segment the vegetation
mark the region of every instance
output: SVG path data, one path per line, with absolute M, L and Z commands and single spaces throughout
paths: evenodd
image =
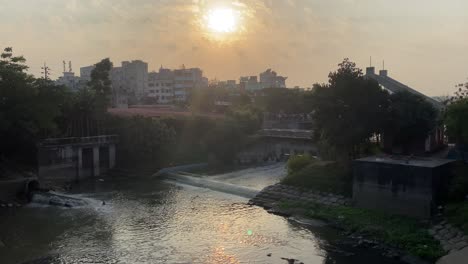
M 447 205 L 445 210 L 445 214 L 449 221 L 463 230 L 466 235 L 468 235 L 468 203 L 464 202 L 459 202 L 457 203 L 452 203 Z
M 454 202 L 460 202 L 466 200 L 468 193 L 468 164 L 460 161 L 452 166 L 452 173 L 453 177 L 450 183 L 448 195 L 449 201 Z
M 117 157 L 119 162 L 119 166 L 154 169 L 165 165 L 170 162 L 170 155 L 172 147 L 175 145 L 175 130 L 164 123 L 160 121 L 145 117 L 137 116 L 138 117 L 126 118 L 115 117 L 111 118 L 108 125 L 113 127 L 113 133 L 119 135 L 119 143 L 117 147 L 118 153 Z
M 384 132 L 385 136 L 392 136 L 393 145 L 398 145 L 403 147 L 403 152 L 408 154 L 408 147 L 417 140 L 425 139 L 430 131 L 435 127 L 437 118 L 437 110 L 424 98 L 406 91 L 392 94 L 389 98 L 390 102 Z
M 445 123 L 447 127 L 448 134 L 454 142 L 460 145 L 468 145 L 468 98 L 464 98 L 454 102 L 448 106 L 445 115 Z
M 310 91 L 303 91 L 299 89 L 268 88 L 262 90 L 256 98 L 256 101 L 258 104 L 264 111 L 272 113 L 283 113 L 290 114 L 307 113 L 312 111 L 312 106 L 308 100 L 310 96 Z
M 349 232 L 356 232 L 367 237 L 393 246 L 430 261 L 434 261 L 445 254 L 439 243 L 429 235 L 425 226 L 421 224 L 418 220 L 401 216 L 389 215 L 381 212 L 355 208 L 339 206 L 328 207 L 317 204 L 284 203 L 280 206 L 284 208 L 296 207 L 307 208 L 306 216 L 320 219 L 337 224 Z
M 382 90 L 379 86 L 377 82 L 370 80 L 364 78 L 361 69 L 356 68 L 356 64 L 346 59 L 339 66 L 338 70 L 329 74 L 329 80 L 328 84 L 315 85 L 312 92 L 312 96 L 311 100 L 314 108 L 313 117 L 315 121 L 317 140 L 326 142 L 337 150 L 336 154 L 343 154 L 342 156 L 345 160 L 355 158 L 359 155 L 362 145 L 369 141 L 372 136 L 382 132 L 388 104 L 388 93 Z
M 288 174 L 296 173 L 297 172 L 301 170 L 310 164 L 316 161 L 316 159 L 311 156 L 307 154 L 303 155 L 296 155 L 292 156 L 288 159 L 287 164 Z
M 55 85 L 53 82 L 43 79 L 36 79 L 25 72 L 28 68 L 25 64 L 25 59 L 21 56 L 14 56 L 12 48 L 5 48 L 0 60 L 0 98 L 2 98 L 0 105 L 0 159 L 10 159 L 33 165 L 36 161 L 36 154 L 35 145 L 38 139 L 47 136 L 60 134 L 59 127 L 57 121 L 60 117 L 70 95 L 70 92 L 64 87 Z
M 288 161 L 288 175 L 282 181 L 283 184 L 297 186 L 325 192 L 345 195 L 349 196 L 351 193 L 352 181 L 351 172 L 348 167 L 340 163 L 334 162 L 313 161 L 307 164 L 304 163 L 305 159 L 296 159 L 292 162 L 293 167 L 289 167 L 290 163 Z M 296 166 L 302 168 L 296 171 Z

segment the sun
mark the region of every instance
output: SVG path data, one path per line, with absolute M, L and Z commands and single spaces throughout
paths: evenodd
M 231 33 L 237 30 L 238 26 L 238 17 L 236 13 L 233 9 L 227 8 L 217 8 L 208 11 L 206 18 L 207 23 L 207 27 L 212 31 L 218 33 Z

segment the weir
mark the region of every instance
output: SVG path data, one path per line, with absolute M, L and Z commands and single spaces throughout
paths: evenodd
M 205 188 L 216 191 L 235 195 L 247 198 L 253 198 L 260 191 L 255 189 L 247 187 L 232 184 L 203 178 L 196 177 L 184 175 L 180 173 L 174 172 L 166 174 L 166 178 L 170 180 L 175 182 L 193 186 L 198 187 Z

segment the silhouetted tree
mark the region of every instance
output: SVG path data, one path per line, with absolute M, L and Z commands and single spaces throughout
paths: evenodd
M 329 74 L 329 79 L 328 84 L 317 84 L 313 87 L 310 103 L 313 104 L 313 116 L 315 124 L 315 135 L 317 139 L 326 142 L 346 157 L 355 158 L 359 153 L 361 144 L 368 142 L 372 135 L 382 132 L 388 103 L 388 93 L 382 90 L 379 86 L 377 82 L 364 78 L 361 69 L 356 68 L 356 64 L 345 58 L 339 65 L 338 70 Z
M 387 120 L 385 126 L 384 134 L 387 136 L 391 136 L 393 140 L 393 144 L 402 146 L 405 153 L 407 152 L 407 148 L 416 140 L 424 140 L 433 128 L 435 127 L 437 119 L 437 111 L 430 102 L 421 96 L 406 91 L 394 93 L 390 97 L 390 102 Z
M 9 157 L 31 164 L 35 163 L 35 143 L 41 138 L 55 135 L 59 132 L 56 121 L 62 113 L 62 107 L 69 93 L 66 87 L 56 85 L 51 81 L 43 79 L 37 79 L 25 72 L 28 68 L 25 64 L 26 60 L 21 56 L 14 56 L 12 48 L 5 48 L 1 55 L 0 64 L 0 156 Z

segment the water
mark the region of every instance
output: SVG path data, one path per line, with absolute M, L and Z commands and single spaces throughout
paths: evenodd
M 7 246 L 0 249 L 0 260 L 1 264 L 18 263 L 49 255 L 57 256 L 59 263 L 245 263 L 283 264 L 287 262 L 280 257 L 298 259 L 306 264 L 337 263 L 377 263 L 390 264 L 397 263 L 379 256 L 379 252 L 368 250 L 361 250 L 341 245 L 343 238 L 336 230 L 318 225 L 314 227 L 307 227 L 281 217 L 266 213 L 262 208 L 246 205 L 246 198 L 185 185 L 175 185 L 159 179 L 145 180 L 107 178 L 104 182 L 96 181 L 87 182 L 74 189 L 75 196 L 84 199 L 88 205 L 75 208 L 56 207 L 33 204 L 18 210 L 0 211 L 0 238 Z M 244 178 L 244 185 L 262 187 L 258 178 L 250 179 L 242 172 L 236 174 Z M 269 169 L 257 168 L 245 171 L 257 175 Z M 265 184 L 270 184 L 276 176 L 272 173 L 272 178 L 265 177 Z M 214 176 L 219 180 L 225 176 Z M 351 257 L 346 252 L 355 253 Z

